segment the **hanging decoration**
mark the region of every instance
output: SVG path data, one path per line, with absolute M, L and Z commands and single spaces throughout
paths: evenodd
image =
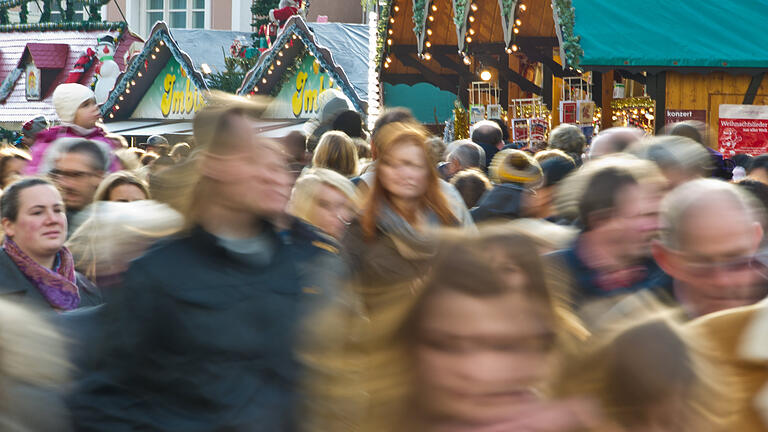
M 641 128 L 649 133 L 653 133 L 655 126 L 655 101 L 647 97 L 634 98 L 613 99 L 611 103 L 613 114 L 611 119 L 615 124 L 617 123 L 622 126 L 629 126 Z
M 501 12 L 501 18 L 505 47 L 509 47 L 512 40 L 513 30 L 515 23 L 515 11 L 517 3 L 517 0 L 498 0 L 499 5 Z
M 453 17 L 456 28 L 458 47 L 458 51 L 460 52 L 464 51 L 467 28 L 467 22 L 470 12 L 470 0 L 452 0 L 454 12 L 454 17 Z
M 454 140 L 469 139 L 469 113 L 461 104 L 457 99 L 454 104 Z
M 260 0 L 252 2 L 251 11 L 253 19 L 251 24 L 253 29 L 259 29 L 264 25 L 270 23 L 269 15 L 269 11 L 278 7 L 279 3 L 279 0 Z
M 83 77 L 86 71 L 89 70 L 96 58 L 96 51 L 91 48 L 87 48 L 79 58 L 73 66 L 67 78 L 66 83 L 79 83 Z
M 392 4 L 392 0 L 384 0 L 385 4 L 381 5 L 381 16 L 378 22 L 376 44 L 376 56 L 374 60 L 378 71 L 380 70 L 385 53 L 388 46 L 387 42 L 391 40 L 389 37 L 393 32 L 390 26 L 395 20 L 393 12 L 399 12 L 399 6 Z M 388 62 L 382 65 L 386 68 L 389 66 Z
M 430 2 L 426 0 L 413 0 L 413 15 L 412 17 L 414 24 L 413 30 L 416 36 L 417 42 L 417 50 L 419 55 L 423 55 L 423 51 L 426 33 L 426 23 L 429 15 L 434 21 L 434 16 L 430 15 L 429 12 Z
M 123 32 L 127 27 L 126 22 L 100 22 L 84 21 L 82 22 L 44 22 L 23 24 L 19 23 L 12 24 L 0 25 L 0 32 L 30 32 L 35 31 L 39 32 L 50 31 L 80 31 L 84 32 L 97 31 L 114 31 Z
M 21 135 L 19 132 L 0 127 L 0 141 L 5 141 L 10 144 L 10 143 L 14 143 Z
M 565 59 L 570 66 L 577 68 L 584 52 L 580 45 L 580 38 L 574 34 L 575 22 L 575 11 L 571 0 L 553 0 L 553 8 L 556 25 L 556 31 L 560 44 L 561 58 Z

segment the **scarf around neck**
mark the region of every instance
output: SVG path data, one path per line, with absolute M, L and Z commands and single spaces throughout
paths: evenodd
M 3 247 L 7 254 L 29 281 L 33 283 L 48 302 L 55 310 L 66 311 L 78 308 L 80 304 L 80 297 L 76 283 L 76 278 L 74 262 L 72 255 L 66 247 L 62 247 L 57 256 L 57 262 L 53 270 L 40 265 L 22 251 L 16 243 L 9 237 L 5 237 Z
M 418 230 L 414 227 L 400 215 L 387 203 L 381 203 L 380 212 L 377 222 L 379 228 L 393 239 L 401 254 L 407 258 L 416 258 L 434 255 L 437 251 L 439 240 L 435 232 L 435 228 L 441 225 L 438 217 L 432 210 L 428 209 L 424 210 L 423 216 L 427 226 L 422 230 Z

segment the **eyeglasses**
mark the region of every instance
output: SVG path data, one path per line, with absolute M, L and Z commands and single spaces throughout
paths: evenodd
M 98 176 L 98 174 L 94 172 L 77 171 L 69 170 L 64 170 L 54 169 L 49 172 L 49 176 L 54 180 L 64 178 L 70 178 L 76 180 L 84 179 L 89 177 Z
M 686 258 L 684 266 L 689 273 L 699 278 L 705 279 L 714 277 L 719 273 L 735 273 L 747 271 L 754 271 L 761 275 L 763 278 L 768 279 L 768 251 L 761 251 L 754 255 L 750 255 L 736 258 L 725 261 L 704 263 L 700 262 L 692 262 Z

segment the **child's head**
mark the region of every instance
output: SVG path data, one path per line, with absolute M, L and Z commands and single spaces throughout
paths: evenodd
M 60 84 L 54 91 L 53 96 L 53 102 L 59 119 L 64 123 L 70 123 L 88 129 L 95 127 L 96 123 L 101 117 L 100 111 L 95 99 L 94 93 L 87 87 L 80 84 L 72 83 Z

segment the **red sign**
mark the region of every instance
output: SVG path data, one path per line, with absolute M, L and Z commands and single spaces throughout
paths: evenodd
M 707 110 L 666 110 L 666 119 L 665 124 L 672 124 L 684 121 L 692 120 L 699 121 L 706 123 L 707 119 Z
M 720 105 L 719 132 L 719 150 L 725 157 L 730 157 L 738 153 L 745 153 L 755 156 L 768 152 L 768 106 L 741 105 Z

